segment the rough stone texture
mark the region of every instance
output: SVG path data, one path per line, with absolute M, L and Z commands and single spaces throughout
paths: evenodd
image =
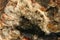
M 60 36 L 60 32 L 59 34 L 60 31 L 60 0 L 0 0 L 0 40 L 58 40 L 60 39 L 56 37 Z M 56 34 L 57 32 L 58 34 Z

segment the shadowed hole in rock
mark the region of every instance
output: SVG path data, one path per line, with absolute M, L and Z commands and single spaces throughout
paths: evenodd
M 22 17 L 22 22 L 21 20 L 20 26 L 16 26 L 16 29 L 24 33 L 33 34 L 34 35 L 35 34 L 39 36 L 40 34 L 40 36 L 44 36 L 44 32 L 39 28 L 39 26 L 33 23 L 31 23 L 31 21 L 26 18 Z M 29 25 L 28 26 L 28 24 L 29 24 Z M 22 28 L 22 26 L 23 26 L 23 27 Z
M 16 26 L 16 29 L 20 31 L 21 33 L 28 34 L 26 33 L 33 35 L 38 35 L 36 36 L 41 37 L 45 40 L 53 40 L 53 39 L 57 40 L 57 37 L 60 36 L 60 34 L 58 33 L 51 33 L 47 35 L 45 35 L 45 34 L 39 27 L 39 26 L 33 23 L 31 23 L 31 21 L 23 16 L 21 17 L 22 19 L 22 21 L 21 21 L 19 26 Z M 29 24 L 29 25 L 28 26 L 28 24 Z M 22 26 L 23 26 L 23 27 L 22 28 Z M 47 38 L 46 39 L 46 37 L 47 37 Z

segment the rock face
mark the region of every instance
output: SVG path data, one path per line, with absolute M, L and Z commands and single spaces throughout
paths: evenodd
M 41 35 L 40 33 L 44 34 L 44 32 L 47 34 L 49 34 L 53 32 L 53 33 L 57 33 L 60 32 L 60 1 L 58 0 L 0 0 L 0 11 L 1 9 L 0 14 L 1 14 L 0 17 L 0 32 L 1 30 L 0 35 L 0 40 L 31 40 L 28 38 L 24 37 L 24 35 L 27 31 L 27 34 L 30 34 L 31 32 L 31 35 L 36 35 L 34 34 Z M 4 38 L 2 36 L 3 34 Z M 22 31 L 22 35 L 21 33 Z M 32 38 L 34 38 L 33 36 Z

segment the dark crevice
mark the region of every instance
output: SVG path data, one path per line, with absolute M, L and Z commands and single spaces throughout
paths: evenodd
M 38 37 L 42 37 L 44 39 L 49 40 L 53 40 L 53 39 L 57 40 L 57 36 L 58 38 L 60 35 L 60 33 L 51 33 L 47 35 L 45 35 L 45 34 L 39 27 L 39 26 L 33 23 L 31 23 L 31 21 L 26 18 L 24 16 L 20 18 L 22 18 L 22 21 L 21 21 L 19 26 L 16 26 L 16 29 L 20 31 L 21 33 L 28 34 L 26 33 L 33 35 L 37 35 Z M 29 24 L 29 25 L 28 26 L 28 24 Z M 23 27 L 22 28 L 22 26 L 23 26 Z
M 47 8 L 50 1 L 51 0 L 36 0 L 36 2 L 37 2 L 46 8 Z

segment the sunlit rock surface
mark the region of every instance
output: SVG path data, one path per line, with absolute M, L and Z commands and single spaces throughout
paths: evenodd
M 25 31 L 31 30 L 28 32 L 26 33 L 29 34 L 31 33 L 31 35 L 33 31 L 34 33 L 33 34 L 37 33 L 38 34 L 42 33 L 40 31 L 41 29 L 44 33 L 45 31 L 45 34 L 49 34 L 53 32 L 54 33 L 60 32 L 60 0 L 0 0 L 0 32 L 1 30 L 0 35 L 0 40 L 31 40 L 28 38 L 24 37 L 24 33 L 21 34 L 20 30 L 21 32 L 23 29 L 23 33 L 25 29 Z M 32 37 L 33 38 L 35 38 L 35 35 Z M 38 40 L 37 37 L 36 38 Z M 32 39 L 34 40 L 36 39 Z

